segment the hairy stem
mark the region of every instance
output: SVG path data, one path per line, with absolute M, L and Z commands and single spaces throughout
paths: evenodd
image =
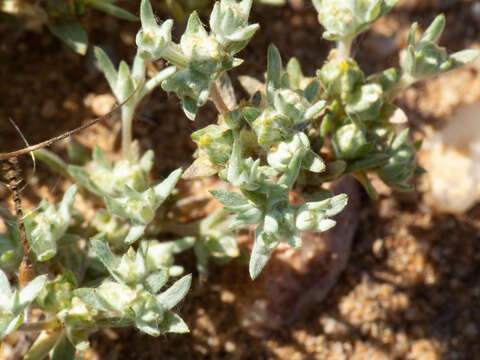
M 340 59 L 346 59 L 351 56 L 350 55 L 351 51 L 351 47 L 353 39 L 343 39 L 338 41 L 337 42 L 337 54 Z
M 136 109 L 132 106 L 124 106 L 122 109 L 122 154 L 125 159 L 131 159 L 131 155 L 132 133 L 132 127 L 133 117 Z

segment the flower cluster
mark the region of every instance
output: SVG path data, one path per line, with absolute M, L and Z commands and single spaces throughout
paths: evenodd
M 162 88 L 167 92 L 173 91 L 181 98 L 184 112 L 189 119 L 194 120 L 198 108 L 204 105 L 209 98 L 211 86 L 223 73 L 241 64 L 242 60 L 233 56 L 244 48 L 259 27 L 259 24 L 248 25 L 248 18 L 253 0 L 242 0 L 239 4 L 234 0 L 223 0 L 215 4 L 210 17 L 210 32 L 206 31 L 199 17 L 197 12 L 193 12 L 188 19 L 187 27 L 178 44 L 172 41 L 171 31 L 173 22 L 168 20 L 159 25 L 156 21 L 149 0 L 142 0 L 140 13 L 142 28 L 137 34 L 136 41 L 141 57 L 146 60 L 153 61 L 163 58 L 176 66 L 178 70 L 174 75 L 163 81 Z

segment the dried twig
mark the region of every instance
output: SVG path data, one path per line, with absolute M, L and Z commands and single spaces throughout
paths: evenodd
M 101 121 L 111 118 L 113 114 L 129 101 L 133 97 L 137 91 L 142 85 L 141 82 L 137 87 L 123 102 L 118 105 L 108 113 L 96 118 L 89 121 L 87 123 L 67 132 L 34 145 L 28 146 L 24 148 L 11 152 L 4 153 L 0 153 L 0 161 L 26 154 L 44 147 L 46 147 L 71 136 Z
M 12 191 L 15 208 L 15 213 L 18 227 L 20 234 L 20 238 L 24 251 L 24 255 L 19 267 L 19 289 L 23 288 L 34 278 L 35 274 L 32 262 L 30 256 L 30 249 L 27 241 L 24 223 L 23 222 L 23 213 L 19 186 L 22 181 L 18 160 L 18 156 L 30 153 L 41 148 L 49 146 L 56 142 L 69 137 L 80 131 L 85 129 L 101 121 L 109 118 L 133 97 L 142 84 L 139 85 L 123 102 L 118 105 L 107 114 L 96 118 L 79 127 L 34 145 L 29 146 L 12 152 L 0 153 L 0 160 L 5 177 L 8 182 L 8 188 Z M 18 127 L 12 122 L 17 130 L 19 131 Z M 22 139 L 26 142 L 21 132 Z

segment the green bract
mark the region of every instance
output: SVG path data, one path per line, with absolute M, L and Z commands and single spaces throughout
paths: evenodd
M 415 35 L 418 25 L 414 23 L 409 32 L 406 53 L 402 66 L 406 75 L 408 75 L 412 82 L 450 70 L 457 68 L 475 59 L 478 55 L 478 51 L 474 50 L 466 50 L 460 51 L 449 56 L 445 48 L 438 46 L 438 42 L 445 26 L 445 15 L 438 15 L 424 33 L 418 42 L 415 39 Z
M 193 133 L 191 137 L 198 147 L 201 152 L 205 152 L 212 164 L 221 166 L 225 165 L 229 158 L 232 150 L 232 145 L 233 137 L 231 129 L 223 129 L 219 126 L 215 125 L 209 125 L 209 126 Z
M 208 274 L 208 262 L 209 258 L 213 258 L 218 263 L 225 263 L 231 259 L 239 256 L 240 252 L 235 239 L 235 234 L 229 228 L 231 222 L 225 210 L 221 209 L 214 212 L 198 223 L 198 233 L 194 248 L 195 254 L 198 262 L 197 267 L 200 272 Z
M 8 221 L 4 221 L 7 228 L 7 234 L 0 234 L 0 269 L 6 271 L 13 271 L 17 268 L 21 261 L 23 256 L 23 249 L 20 240 L 20 233 L 16 222 Z
M 77 186 L 73 184 L 66 192 L 62 201 L 57 208 L 55 205 L 49 205 L 44 199 L 40 204 L 38 208 L 34 212 L 27 214 L 24 220 L 28 240 L 30 247 L 38 261 L 47 261 L 56 255 L 57 251 L 57 243 L 60 242 L 66 233 L 70 223 L 73 204 L 77 190 Z
M 399 0 L 312 0 L 313 3 L 318 13 L 318 19 L 325 29 L 324 38 L 331 40 L 339 40 L 352 39 L 371 25 L 376 20 L 387 13 Z
M 254 34 L 259 29 L 259 24 L 248 25 L 248 19 L 253 0 L 244 0 L 237 2 L 234 0 L 223 0 L 215 3 L 209 21 L 210 27 L 216 39 L 221 45 L 225 51 L 233 55 L 243 49 Z
M 156 211 L 165 200 L 171 192 L 182 173 L 181 168 L 169 174 L 171 175 L 161 183 L 151 187 L 143 192 L 139 192 L 127 186 L 125 188 L 123 196 L 117 197 L 113 197 L 107 196 L 105 199 L 107 206 L 111 213 L 127 218 L 131 221 L 131 228 L 125 240 L 125 244 L 130 244 L 136 241 L 143 233 L 147 225 L 153 221 Z
M 79 183 L 92 192 L 101 196 L 121 196 L 125 191 L 125 187 L 127 186 L 137 191 L 145 191 L 149 186 L 148 177 L 153 165 L 153 151 L 148 151 L 141 157 L 139 156 L 138 147 L 133 144 L 132 149 L 131 160 L 127 159 L 123 159 L 116 162 L 112 165 L 106 158 L 101 149 L 97 147 L 94 148 L 92 161 L 85 167 L 70 165 L 68 169 L 69 174 Z
M 16 330 L 23 321 L 23 311 L 28 305 L 33 302 L 44 285 L 47 279 L 46 275 L 39 276 L 34 279 L 24 288 L 20 291 L 11 289 L 8 279 L 3 271 L 0 270 L 0 338 Z

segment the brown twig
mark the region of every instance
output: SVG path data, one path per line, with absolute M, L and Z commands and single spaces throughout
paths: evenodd
M 18 227 L 20 234 L 20 240 L 24 250 L 24 255 L 19 267 L 19 288 L 21 289 L 27 285 L 34 276 L 34 271 L 30 256 L 30 249 L 26 238 L 26 234 L 23 219 L 22 206 L 19 187 L 22 181 L 17 157 L 12 157 L 3 162 L 3 171 L 9 184 L 9 188 L 13 195 L 13 199 L 15 208 L 15 213 Z
M 230 111 L 230 110 L 226 103 L 225 103 L 215 82 L 213 82 L 213 83 L 210 90 L 210 98 L 211 100 L 214 104 L 220 114 L 223 115 Z
M 137 87 L 123 102 L 118 105 L 108 113 L 96 118 L 89 121 L 87 123 L 67 132 L 34 145 L 29 146 L 12 152 L 0 153 L 0 161 L 26 154 L 44 147 L 46 147 L 71 136 L 101 121 L 111 118 L 113 114 L 130 100 L 135 94 L 142 85 L 144 83 L 140 83 Z

